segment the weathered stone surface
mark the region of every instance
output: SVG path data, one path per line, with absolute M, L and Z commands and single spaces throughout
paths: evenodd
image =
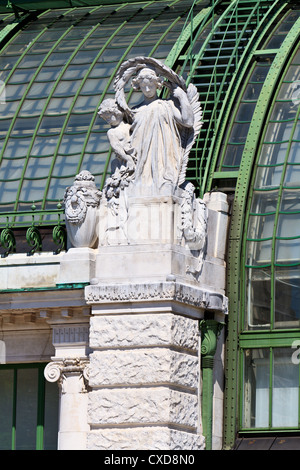
M 87 449 L 104 450 L 171 450 L 203 450 L 205 442 L 203 436 L 183 431 L 176 430 L 161 426 L 154 426 L 152 427 L 129 427 L 125 429 L 119 428 L 110 428 L 93 430 L 88 434 Z
M 158 384 L 171 384 L 186 388 L 193 391 L 197 390 L 199 377 L 198 357 L 163 348 L 153 348 L 143 349 L 139 348 L 133 350 L 129 349 L 125 350 L 97 351 L 90 356 L 90 371 L 89 382 L 92 387 L 104 387 L 108 385 L 122 386 L 127 385 Z
M 194 351 L 198 351 L 199 341 L 199 328 L 196 320 L 171 314 L 152 315 L 144 314 L 127 315 L 125 314 L 116 316 L 112 315 L 105 315 L 95 316 L 91 318 L 90 334 L 90 346 L 95 349 L 127 347 L 170 346 Z
M 95 390 L 89 393 L 89 422 L 91 425 L 104 426 L 109 424 L 119 425 L 142 424 L 146 425 L 159 424 L 177 425 L 195 432 L 198 426 L 199 411 L 197 395 L 186 393 L 161 386 L 159 387 L 144 387 L 105 389 Z

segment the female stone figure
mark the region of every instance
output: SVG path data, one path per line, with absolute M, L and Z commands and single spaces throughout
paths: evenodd
M 153 58 L 138 57 L 124 62 L 118 72 L 115 83 L 116 94 L 115 99 L 119 106 L 124 112 L 127 122 L 131 123 L 131 136 L 130 143 L 135 152 L 136 160 L 134 183 L 142 188 L 151 188 L 152 193 L 159 194 L 164 187 L 169 187 L 173 190 L 185 181 L 185 175 L 189 152 L 202 124 L 202 115 L 196 87 L 190 84 L 187 90 L 184 80 L 176 74 L 168 67 Z M 132 110 L 126 103 L 124 87 L 133 75 L 132 86 L 134 90 L 140 90 L 143 95 L 143 101 Z M 157 93 L 163 86 L 167 86 L 171 92 L 170 99 L 166 100 L 158 98 Z
M 171 187 L 177 183 L 182 158 L 181 135 L 181 127 L 193 128 L 194 115 L 186 94 L 183 89 L 176 85 L 172 89 L 172 96 L 177 99 L 179 104 L 175 105 L 175 101 L 158 99 L 157 90 L 162 88 L 162 82 L 153 70 L 144 67 L 132 82 L 134 89 L 143 91 L 143 102 L 134 110 L 133 121 L 131 128 L 131 144 L 138 156 L 135 173 L 135 180 L 143 186 L 151 186 L 156 193 L 160 191 L 165 184 Z

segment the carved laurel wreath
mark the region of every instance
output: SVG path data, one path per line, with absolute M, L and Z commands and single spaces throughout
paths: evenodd
M 133 114 L 126 101 L 124 89 L 126 84 L 134 74 L 137 74 L 142 68 L 151 68 L 157 73 L 155 74 L 163 76 L 168 80 L 163 84 L 168 87 L 168 81 L 178 85 L 186 91 L 186 84 L 182 77 L 178 76 L 173 70 L 156 59 L 151 57 L 136 57 L 123 62 L 117 73 L 114 83 L 114 88 L 116 92 L 115 97 L 116 101 L 131 122 Z

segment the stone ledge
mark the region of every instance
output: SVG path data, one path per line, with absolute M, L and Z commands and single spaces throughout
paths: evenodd
M 85 287 L 85 296 L 87 304 L 105 304 L 116 303 L 135 302 L 172 301 L 202 309 L 220 311 L 227 314 L 227 298 L 221 293 L 198 288 L 197 287 L 179 283 L 172 281 L 165 281 L 167 282 L 146 283 L 110 284 L 100 284 L 90 285 Z

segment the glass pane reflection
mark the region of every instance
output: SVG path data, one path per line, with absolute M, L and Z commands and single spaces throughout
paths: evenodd
M 272 283 L 271 269 L 267 267 L 265 268 L 246 268 L 246 278 L 245 295 L 247 308 L 246 329 L 256 329 L 265 328 L 270 326 L 270 311 L 271 307 L 270 303 L 271 293 L 271 281 Z
M 268 349 L 249 349 L 244 352 L 244 379 L 243 402 L 243 428 L 257 428 L 268 427 L 269 423 L 269 397 L 270 353 Z
M 275 276 L 275 328 L 300 328 L 300 266 L 292 267 L 276 267 Z
M 298 427 L 299 391 L 299 365 L 292 362 L 291 350 L 286 348 L 273 348 L 273 355 L 272 402 L 272 427 Z

